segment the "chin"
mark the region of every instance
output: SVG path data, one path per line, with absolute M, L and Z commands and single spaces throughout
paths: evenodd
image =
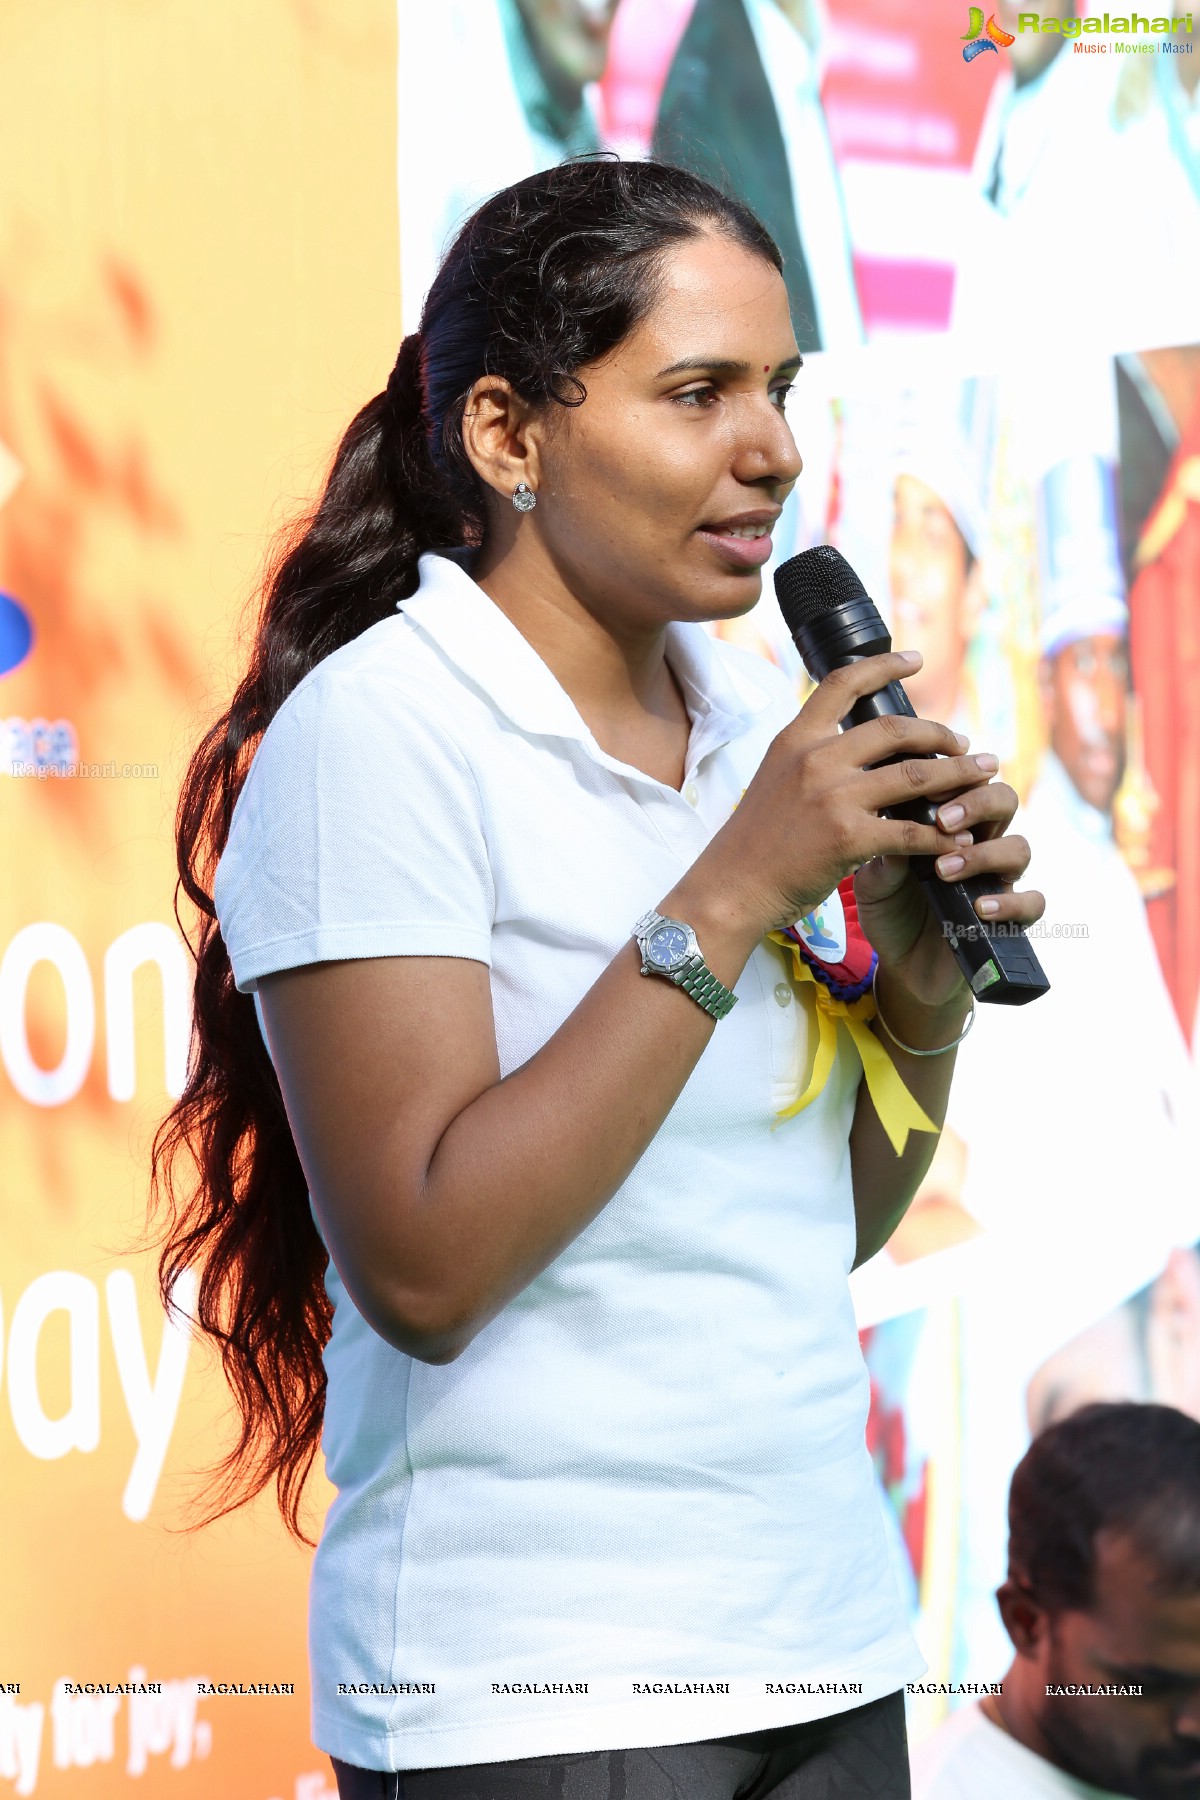
M 1081 796 L 1094 809 L 1104 814 L 1111 814 L 1117 788 L 1110 782 L 1083 784 L 1080 788 Z
M 735 600 L 726 599 L 721 602 L 720 609 L 707 616 L 714 622 L 743 618 L 753 611 L 762 596 L 762 585 L 761 576 L 756 576 L 753 582 L 747 581 L 742 589 L 741 596 Z
M 693 582 L 673 582 L 672 617 L 682 621 L 715 622 L 743 617 L 757 605 L 764 592 L 762 569 L 727 571 L 707 571 Z
M 1070 781 L 1086 804 L 1103 813 L 1110 812 L 1120 784 L 1120 772 L 1114 770 L 1111 764 L 1099 771 L 1086 761 L 1076 758 L 1062 758 Z

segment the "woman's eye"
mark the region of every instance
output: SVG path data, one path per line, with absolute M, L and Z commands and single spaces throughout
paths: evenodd
M 697 409 L 704 409 L 719 398 L 716 388 L 709 386 L 684 391 L 670 397 L 677 403 Z M 794 387 L 794 382 L 770 390 L 771 402 L 782 410 Z

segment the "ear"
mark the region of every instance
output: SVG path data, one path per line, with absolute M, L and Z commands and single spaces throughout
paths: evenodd
M 1005 1627 L 1018 1655 L 1035 1660 L 1045 1640 L 1048 1624 L 1047 1615 L 1024 1585 L 1010 1577 L 996 1591 L 997 1604 Z
M 510 500 L 518 484 L 523 481 L 537 493 L 539 473 L 538 440 L 533 409 L 502 376 L 484 376 L 473 385 L 465 405 L 462 427 L 464 449 L 479 478 L 505 500 Z

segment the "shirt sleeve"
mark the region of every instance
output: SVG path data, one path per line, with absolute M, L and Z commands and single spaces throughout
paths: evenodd
M 325 671 L 319 667 L 286 701 L 263 734 L 238 800 L 214 882 L 214 905 L 239 992 L 254 993 L 262 975 L 320 961 L 399 955 L 449 956 L 490 963 L 494 897 L 479 791 L 468 760 L 421 684 L 356 668 Z

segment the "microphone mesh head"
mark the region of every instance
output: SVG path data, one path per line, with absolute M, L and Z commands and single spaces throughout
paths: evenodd
M 778 602 L 788 628 L 793 634 L 817 618 L 850 602 L 867 598 L 865 590 L 854 570 L 837 549 L 829 545 L 817 545 L 791 558 L 778 568 L 774 578 Z

